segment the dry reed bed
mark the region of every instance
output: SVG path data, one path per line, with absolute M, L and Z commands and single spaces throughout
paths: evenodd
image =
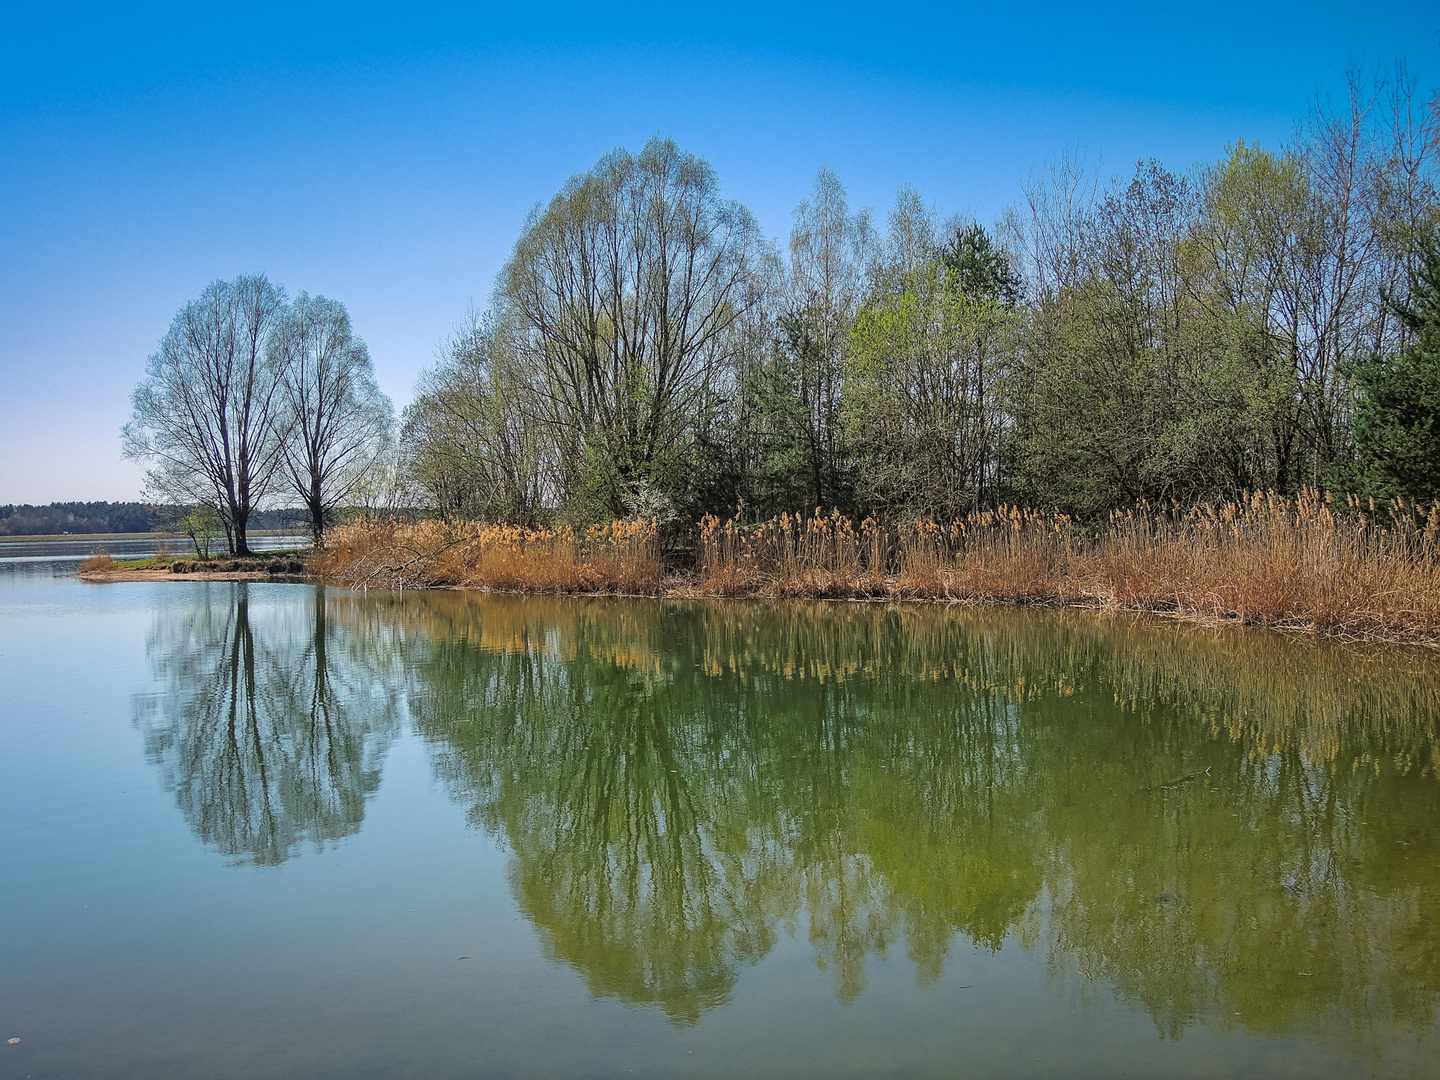
M 1309 491 L 1294 499 L 1259 493 L 1239 502 L 1185 509 L 1142 506 L 1114 514 L 1098 532 L 1082 533 L 1067 516 L 1006 506 L 945 524 L 922 519 L 891 530 L 868 518 L 857 528 L 837 514 L 806 519 L 788 515 L 754 526 L 707 517 L 701 526 L 700 591 L 710 595 L 808 596 L 817 597 L 866 596 L 972 602 L 1079 604 L 1311 630 L 1338 636 L 1440 643 L 1440 502 L 1424 512 L 1399 500 L 1385 512 L 1352 503 L 1338 513 L 1327 495 Z
M 540 593 L 598 593 L 657 594 L 663 575 L 656 530 L 652 523 L 619 521 L 578 534 L 568 527 L 540 530 L 480 523 L 449 523 L 436 521 L 408 524 L 387 520 L 361 520 L 328 531 L 324 545 L 312 554 L 308 570 L 317 578 L 356 588 L 403 589 L 407 588 L 452 587 Z
M 355 588 L 455 587 L 538 593 L 670 593 L 723 597 L 886 599 L 1072 605 L 1151 612 L 1318 632 L 1338 637 L 1440 644 L 1440 503 L 1422 511 L 1399 500 L 1386 511 L 1354 504 L 1338 512 L 1328 497 L 1309 491 L 1294 499 L 1264 493 L 1223 505 L 1185 509 L 1142 506 L 1112 516 L 1099 531 L 1083 532 L 1066 516 L 1006 506 L 945 524 L 923 520 L 892 527 L 868 518 L 857 526 L 839 513 L 782 516 L 752 525 L 708 516 L 701 521 L 695 573 L 665 578 L 656 531 L 649 523 L 618 522 L 580 535 L 569 529 L 531 530 L 496 525 L 362 521 L 333 530 L 309 564 L 314 576 Z

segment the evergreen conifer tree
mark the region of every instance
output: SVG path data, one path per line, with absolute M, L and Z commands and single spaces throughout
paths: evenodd
M 1387 498 L 1402 495 L 1424 501 L 1440 497 L 1440 329 L 1440 240 L 1432 236 L 1423 247 L 1423 265 L 1414 277 L 1409 302 L 1394 304 L 1394 312 L 1412 334 L 1410 343 L 1397 354 L 1373 356 L 1348 366 L 1347 373 L 1362 394 L 1351 422 L 1356 454 L 1348 468 L 1336 475 L 1337 485 L 1364 494 Z

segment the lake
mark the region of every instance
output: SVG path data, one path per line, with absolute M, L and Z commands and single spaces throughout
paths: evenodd
M 1433 655 L 1080 612 L 836 604 L 520 598 L 453 593 L 355 593 L 283 583 L 78 583 L 57 549 L 0 567 L 0 1077 L 793 1077 L 1440 1076 L 1440 664 Z
M 118 559 L 150 558 L 160 554 L 192 555 L 193 550 L 188 540 L 181 538 L 158 538 L 126 537 L 104 540 L 39 540 L 7 539 L 0 543 L 0 587 L 12 588 L 21 583 L 50 585 L 57 579 L 73 575 L 83 560 L 96 550 L 103 549 Z M 308 536 L 294 535 L 252 536 L 247 543 L 252 552 L 286 550 L 307 547 L 311 541 Z

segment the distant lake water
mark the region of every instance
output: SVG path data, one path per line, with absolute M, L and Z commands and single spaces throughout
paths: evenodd
M 0 543 L 0 588 L 13 587 L 22 582 L 35 584 L 73 575 L 80 564 L 97 549 L 104 549 L 117 559 L 150 558 L 160 554 L 193 555 L 193 549 L 187 538 L 132 538 L 34 541 L 8 540 Z M 274 536 L 250 536 L 248 546 L 255 552 L 272 551 L 308 547 L 311 538 L 304 535 L 278 535 Z M 222 539 L 212 547 L 212 553 L 225 551 Z
M 1440 658 L 1418 651 L 1365 648 L 1074 611 L 497 597 L 457 593 L 357 593 L 280 583 L 175 582 L 87 585 L 68 576 L 83 552 L 0 550 L 0 1079 L 172 1077 L 1436 1077 L 1440 1064 Z

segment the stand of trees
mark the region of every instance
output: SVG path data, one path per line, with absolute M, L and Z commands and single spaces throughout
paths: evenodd
M 630 517 L 682 523 L 742 506 L 760 516 L 833 507 L 852 516 L 949 518 L 1011 501 L 1094 520 L 1140 501 L 1189 503 L 1323 486 L 1366 496 L 1440 495 L 1440 436 L 1432 422 L 1440 396 L 1440 95 L 1424 102 L 1402 67 L 1390 81 L 1352 76 L 1340 104 L 1319 101 L 1289 144 L 1273 151 L 1239 141 L 1218 161 L 1178 175 L 1151 160 L 1105 185 L 1073 155 L 1054 160 L 994 227 L 940 214 L 905 188 L 883 226 L 848 205 L 843 184 L 827 167 L 796 211 L 786 251 L 764 237 L 747 209 L 722 197 L 714 169 L 665 138 L 608 154 L 528 217 L 487 309 L 469 314 L 419 383 L 392 456 L 392 413 L 342 303 L 300 293 L 293 301 L 261 274 L 216 282 L 178 313 L 135 392 L 124 452 L 150 464 L 147 495 L 156 503 L 213 508 L 238 554 L 256 512 L 279 503 L 302 508 L 317 539 L 340 506 L 371 502 L 377 483 L 391 491 L 390 504 L 527 525 Z
M 43 535 L 166 532 L 183 531 L 182 521 L 196 509 L 190 506 L 98 501 L 94 502 L 56 502 L 43 506 L 0 504 L 0 536 L 39 536 Z M 280 529 L 304 529 L 307 523 L 304 510 L 293 508 L 271 508 L 252 512 L 249 527 L 269 530 Z
M 353 332 L 343 304 L 301 293 L 292 301 L 262 274 L 212 282 L 198 298 L 183 307 L 147 364 L 147 376 L 132 393 L 133 416 L 122 432 L 126 457 L 148 462 L 147 495 L 157 502 L 212 508 L 221 520 L 231 553 L 248 554 L 247 528 L 268 499 L 296 502 L 305 508 L 316 539 L 339 506 L 371 479 L 390 443 L 394 412 L 388 399 L 378 390 L 366 346 Z
M 786 255 L 762 237 L 746 209 L 721 197 L 713 169 L 665 139 L 608 155 L 528 219 L 490 305 L 456 332 L 403 416 L 401 445 L 415 500 L 448 514 L 520 521 L 641 516 L 680 521 L 744 505 L 759 514 L 833 507 L 856 514 L 948 516 L 1016 500 L 1092 519 L 1141 499 L 1193 501 L 1328 485 L 1362 493 L 1432 495 L 1440 465 L 1440 438 L 1428 426 L 1439 395 L 1437 337 L 1440 99 L 1423 102 L 1402 69 L 1389 82 L 1352 77 L 1341 104 L 1318 103 L 1290 144 L 1274 151 L 1238 142 L 1221 160 L 1179 176 L 1152 160 L 1105 186 L 1073 156 L 1054 162 L 994 228 L 940 216 L 913 191 L 903 189 L 883 229 L 848 206 L 841 181 L 826 168 L 796 212 Z

